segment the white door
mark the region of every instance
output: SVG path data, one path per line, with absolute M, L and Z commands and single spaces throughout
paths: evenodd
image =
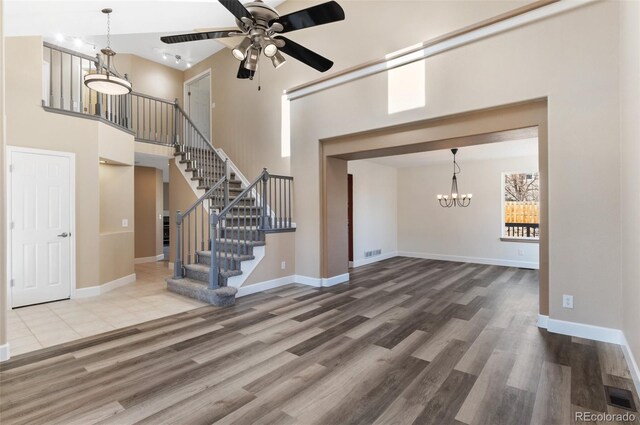
M 10 158 L 10 201 L 11 275 L 12 307 L 16 307 L 69 298 L 71 290 L 71 237 L 76 236 L 71 234 L 71 190 L 71 158 L 52 154 L 12 151 Z
M 210 75 L 208 74 L 194 81 L 187 83 L 187 107 L 186 111 L 198 129 L 210 140 L 211 100 L 210 87 L 211 89 L 211 82 Z

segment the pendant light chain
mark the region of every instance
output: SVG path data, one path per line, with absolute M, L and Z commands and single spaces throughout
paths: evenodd
M 107 13 L 107 48 L 110 49 L 110 13 Z

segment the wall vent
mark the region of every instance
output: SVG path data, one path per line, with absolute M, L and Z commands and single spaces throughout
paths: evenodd
M 631 391 L 624 389 L 607 386 L 605 384 L 605 391 L 606 395 L 607 403 L 612 406 L 628 410 L 636 411 L 636 409 Z

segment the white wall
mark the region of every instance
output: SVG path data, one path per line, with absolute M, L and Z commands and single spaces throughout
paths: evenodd
M 637 365 L 640 361 L 640 303 L 640 268 L 637 263 L 640 256 L 640 195 L 637 190 L 637 185 L 640 180 L 640 169 L 637 165 L 640 161 L 640 122 L 637 118 L 640 114 L 640 27 L 638 23 L 640 15 L 640 2 L 621 2 L 620 7 L 620 51 L 621 55 L 620 72 L 620 122 L 621 140 L 620 175 L 621 181 L 620 190 L 625 200 L 620 212 L 621 255 L 620 264 L 622 287 L 623 319 L 622 327 L 631 352 L 635 357 L 636 362 L 634 379 L 640 392 L 640 370 Z
M 450 190 L 452 171 L 451 163 L 439 163 L 416 167 L 398 169 L 398 248 L 400 255 L 520 267 L 537 268 L 539 259 L 538 243 L 504 242 L 500 241 L 502 225 L 501 181 L 503 172 L 522 172 L 535 171 L 539 168 L 537 156 L 461 162 L 462 173 L 458 175 L 458 182 L 461 193 L 473 193 L 471 205 L 466 208 L 442 208 L 436 198 L 437 193 L 448 194 Z
M 353 175 L 353 191 L 354 267 L 356 267 L 396 255 L 397 249 L 397 169 L 367 161 L 349 161 L 348 166 L 348 172 Z M 382 249 L 381 255 L 365 258 L 365 251 L 371 251 L 377 249 Z

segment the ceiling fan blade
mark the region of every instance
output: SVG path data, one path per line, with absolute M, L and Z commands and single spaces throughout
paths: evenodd
M 236 36 L 237 32 L 229 31 L 211 31 L 209 32 L 200 32 L 184 34 L 165 36 L 161 37 L 161 41 L 167 44 L 171 44 L 187 42 L 203 40 L 223 38 L 231 37 Z
M 284 33 L 343 20 L 345 19 L 344 11 L 338 3 L 333 0 L 328 2 L 282 16 L 270 22 L 270 26 L 274 23 L 280 23 L 284 28 L 280 33 Z
M 285 45 L 278 50 L 304 63 L 321 72 L 325 72 L 330 69 L 333 65 L 332 61 L 284 37 L 278 37 L 285 41 Z
M 248 79 L 252 77 L 254 73 L 254 71 L 247 70 L 244 66 L 246 61 L 242 60 L 240 64 L 237 75 L 238 80 L 239 79 Z
M 251 14 L 243 5 L 239 0 L 219 0 L 220 3 L 239 20 L 242 20 L 242 18 L 247 18 L 253 20 L 253 16 Z

